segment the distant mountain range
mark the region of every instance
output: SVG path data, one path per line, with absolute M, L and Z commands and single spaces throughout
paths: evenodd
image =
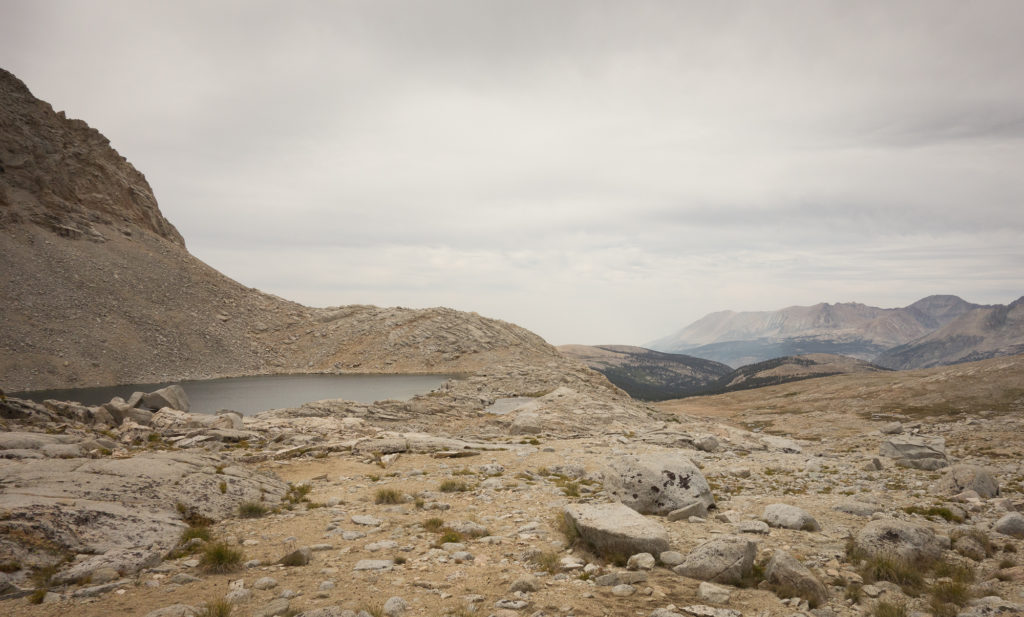
M 871 362 L 886 368 L 903 369 L 919 368 L 970 361 L 1024 352 L 1024 297 L 1008 305 L 985 306 L 971 303 L 953 295 L 937 295 L 924 298 L 906 307 L 887 309 L 857 303 L 819 304 L 812 306 L 795 306 L 775 311 L 745 312 L 723 311 L 710 314 L 671 335 L 648 343 L 650 349 L 667 353 L 684 354 L 733 366 L 743 366 L 781 357 L 823 353 L 843 355 Z
M 582 362 L 606 376 L 611 382 L 637 399 L 655 401 L 681 398 L 701 394 L 714 394 L 778 384 L 817 377 L 851 373 L 876 372 L 886 370 L 862 360 L 830 354 L 814 354 L 796 357 L 778 358 L 734 369 L 724 364 L 683 354 L 670 354 L 637 347 L 618 345 L 595 346 L 563 345 L 557 348 L 564 355 Z
M 925 368 L 1024 353 L 1024 296 L 1007 305 L 999 305 L 979 307 L 960 315 L 935 331 L 908 343 L 886 350 L 875 359 L 876 363 L 890 368 L 899 369 Z

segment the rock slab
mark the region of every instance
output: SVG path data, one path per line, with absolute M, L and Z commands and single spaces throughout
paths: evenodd
M 883 442 L 879 449 L 879 454 L 893 459 L 897 465 L 925 470 L 935 470 L 948 466 L 948 461 L 945 450 L 945 441 L 941 438 L 908 437 L 892 437 Z
M 622 504 L 574 504 L 565 507 L 563 513 L 568 523 L 574 526 L 583 540 L 591 545 L 601 554 L 627 556 L 639 553 L 659 554 L 669 549 L 668 533 L 660 524 L 639 514 L 634 510 Z

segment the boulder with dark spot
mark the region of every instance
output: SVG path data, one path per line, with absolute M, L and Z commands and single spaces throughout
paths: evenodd
M 700 470 L 686 457 L 678 453 L 667 452 L 638 455 L 625 455 L 613 458 L 604 473 L 604 488 L 625 505 L 641 513 L 665 515 L 700 501 L 705 508 L 713 508 L 715 503 L 708 484 Z
M 869 522 L 855 537 L 855 544 L 858 549 L 869 555 L 880 555 L 893 554 L 909 561 L 916 561 L 924 559 L 938 559 L 951 544 L 948 537 L 938 537 L 929 527 L 894 519 L 881 519 Z

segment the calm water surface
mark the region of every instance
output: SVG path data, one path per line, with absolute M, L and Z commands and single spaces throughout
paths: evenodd
M 116 396 L 126 399 L 135 391 L 149 392 L 177 382 L 184 388 L 191 402 L 191 412 L 214 413 L 222 409 L 230 409 L 248 416 L 272 408 L 297 407 L 306 402 L 337 398 L 366 403 L 389 399 L 406 400 L 434 389 L 449 379 L 448 375 L 392 375 L 280 375 L 241 377 L 198 381 L 187 381 L 151 384 L 135 384 L 119 386 L 35 391 L 10 394 L 18 397 L 40 402 L 49 399 L 77 401 L 86 405 L 101 405 Z

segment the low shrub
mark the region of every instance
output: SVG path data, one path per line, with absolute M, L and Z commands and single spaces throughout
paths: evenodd
M 402 500 L 402 495 L 398 490 L 390 488 L 381 488 L 376 491 L 375 498 L 375 504 L 399 504 Z
M 557 553 L 553 552 L 540 552 L 532 557 L 531 561 L 538 566 L 541 570 L 550 574 L 556 574 L 559 570 L 559 558 Z
M 909 595 L 915 596 L 920 594 L 924 586 L 924 573 L 931 569 L 919 564 L 913 563 L 896 555 L 880 554 L 866 558 L 861 568 L 861 574 L 866 582 L 888 581 L 897 584 Z
M 446 493 L 459 492 L 465 492 L 470 490 L 468 485 L 464 481 L 452 479 L 446 479 L 440 485 L 439 490 Z
M 179 543 L 184 544 L 193 539 L 199 539 L 203 541 L 208 541 L 212 538 L 208 526 L 190 526 L 183 531 Z
M 872 617 L 907 617 L 907 608 L 905 604 L 890 602 L 882 600 L 876 603 L 872 609 L 871 613 Z
M 230 617 L 232 613 L 233 605 L 227 601 L 222 599 L 220 600 L 210 601 L 201 607 L 197 617 Z
M 207 544 L 203 551 L 202 557 L 200 561 L 200 567 L 204 570 L 211 573 L 222 573 L 231 572 L 240 569 L 244 556 L 242 552 L 232 548 L 223 542 L 215 542 Z
M 249 501 L 239 504 L 238 511 L 240 518 L 258 518 L 267 514 L 268 510 L 262 503 Z

